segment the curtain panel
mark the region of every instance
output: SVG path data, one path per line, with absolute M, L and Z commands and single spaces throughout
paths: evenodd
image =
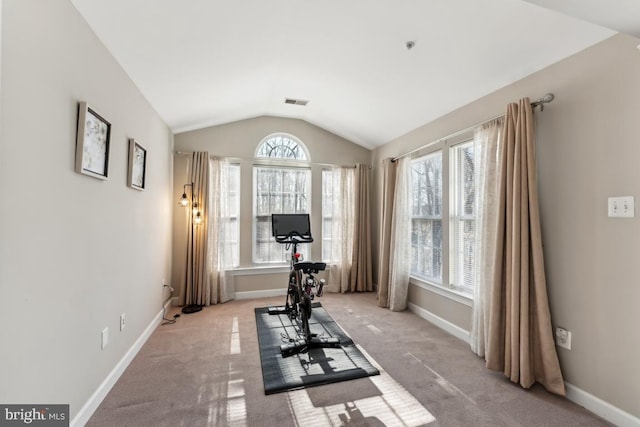
M 499 118 L 481 126 L 474 131 L 474 150 L 476 161 L 475 173 L 477 217 L 475 257 L 474 263 L 476 267 L 474 273 L 474 294 L 470 343 L 473 352 L 482 357 L 485 356 L 487 333 L 489 325 L 489 303 L 491 296 L 491 286 L 487 285 L 492 282 L 493 278 L 500 274 L 501 260 L 497 255 L 502 253 L 503 235 L 503 229 L 499 226 L 504 220 L 504 215 L 499 208 L 505 204 L 500 198 L 505 196 L 501 189 L 500 179 L 502 162 L 497 160 L 502 158 L 500 139 L 505 118 Z
M 389 251 L 389 262 L 390 266 L 389 277 L 389 310 L 394 311 L 403 311 L 407 307 L 411 252 L 411 200 L 410 196 L 411 186 L 411 158 L 405 157 L 397 160 L 396 181 L 396 186 L 394 194 L 393 211 L 391 222 L 391 241 Z
M 329 249 L 328 257 L 329 265 L 327 290 L 331 292 L 367 292 L 373 290 L 371 251 L 371 240 L 370 199 L 369 195 L 370 183 L 370 171 L 367 165 L 358 164 L 355 168 L 344 167 L 333 169 L 330 173 L 327 184 L 333 191 L 329 200 L 325 200 L 327 206 L 323 205 L 323 209 L 327 208 L 331 211 Z M 323 227 L 324 232 L 328 231 Z
M 344 167 L 331 170 L 328 178 L 330 182 L 329 186 L 332 190 L 331 199 L 326 201 L 330 206 L 331 217 L 330 236 L 330 245 L 328 261 L 329 267 L 327 288 L 328 292 L 345 292 L 349 290 L 351 278 L 355 209 L 354 202 L 354 182 L 355 172 L 353 168 Z
M 390 260 L 391 240 L 391 219 L 393 215 L 393 203 L 395 191 L 396 171 L 396 163 L 391 158 L 383 159 L 381 170 L 382 178 L 381 190 L 379 195 L 380 205 L 380 220 L 378 233 L 379 237 L 378 267 L 377 276 L 377 298 L 379 307 L 389 308 L 389 275 L 390 263 L 382 260 Z
M 208 245 L 207 231 L 209 214 L 209 152 L 193 152 L 191 162 L 191 177 L 194 206 L 189 206 L 190 210 L 196 208 L 200 211 L 202 220 L 201 224 L 197 225 L 193 223 L 193 213 L 189 212 L 187 248 L 185 283 L 185 305 L 204 305 L 208 295 L 209 277 L 207 265 Z
M 234 264 L 232 247 L 233 243 L 233 227 L 231 214 L 232 204 L 230 165 L 225 159 L 210 159 L 211 181 L 210 179 L 209 217 L 207 235 L 208 245 L 207 263 L 208 267 L 209 281 L 204 300 L 206 305 L 223 303 L 234 298 L 235 294 L 234 278 L 230 271 Z
M 378 278 L 378 288 L 377 292 L 378 306 L 388 308 L 392 311 L 403 311 L 407 306 L 410 267 L 411 243 L 410 176 L 411 160 L 408 156 L 394 162 L 390 159 L 384 159 L 382 167 L 382 190 L 380 195 L 381 205 L 381 211 Z
M 206 306 L 227 301 L 233 298 L 235 294 L 233 278 L 229 271 L 233 264 L 232 251 L 228 250 L 232 234 L 231 229 L 230 214 L 231 204 L 229 164 L 225 160 L 209 159 L 209 152 L 193 152 L 190 168 L 194 205 L 188 208 L 186 259 L 184 295 L 180 302 L 186 305 L 195 305 Z M 193 215 L 197 209 L 202 219 L 200 224 L 193 224 Z
M 371 238 L 370 199 L 370 169 L 368 165 L 358 164 L 355 169 L 354 184 L 355 192 L 354 209 L 354 231 L 352 261 L 352 270 L 349 290 L 353 292 L 368 292 L 373 291 L 371 253 Z
M 513 382 L 527 388 L 538 382 L 551 392 L 564 395 L 565 389 L 554 342 L 547 293 L 542 247 L 537 188 L 533 113 L 529 98 L 524 98 L 517 104 L 513 103 L 508 105 L 503 127 L 494 152 L 487 152 L 486 156 L 495 158 L 495 183 L 484 182 L 485 196 L 490 207 L 480 216 L 487 228 L 483 232 L 491 243 L 483 247 L 479 268 L 485 270 L 476 286 L 480 286 L 480 300 L 474 302 L 474 335 L 483 330 L 485 336 L 477 335 L 472 340 L 472 348 L 480 355 L 483 347 L 487 367 L 492 370 L 501 371 Z M 494 241 L 490 241 L 490 235 L 495 227 Z M 479 311 L 478 307 L 484 299 L 486 305 Z M 489 215 L 495 215 L 495 223 L 488 219 Z

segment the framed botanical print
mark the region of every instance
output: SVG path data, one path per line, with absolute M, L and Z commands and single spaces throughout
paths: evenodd
M 80 173 L 104 180 L 108 178 L 110 138 L 111 125 L 103 116 L 99 114 L 87 102 L 79 102 L 78 115 L 75 168 L 76 172 Z
M 127 184 L 132 188 L 140 190 L 144 190 L 146 187 L 146 173 L 147 151 L 145 148 L 134 139 L 129 139 L 128 174 Z

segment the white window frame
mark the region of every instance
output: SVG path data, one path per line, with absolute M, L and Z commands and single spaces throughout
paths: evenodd
M 327 220 L 333 221 L 333 211 L 327 211 L 326 206 L 327 197 L 333 198 L 334 189 L 332 184 L 328 189 L 326 174 L 333 174 L 332 170 L 328 169 L 324 169 L 321 171 L 322 189 L 322 229 L 322 239 L 321 244 L 322 262 L 328 262 L 331 256 L 327 256 L 326 252 L 331 247 L 332 235 L 331 233 L 326 233 L 325 224 Z
M 449 244 L 450 250 L 449 255 L 450 261 L 449 287 L 465 295 L 472 296 L 474 291 L 473 284 L 465 280 L 460 270 L 461 266 L 465 263 L 464 242 L 464 233 L 456 232 L 461 222 L 467 222 L 471 221 L 474 225 L 471 233 L 475 234 L 475 223 L 477 208 L 474 201 L 473 214 L 464 213 L 464 203 L 463 198 L 464 192 L 462 188 L 464 179 L 462 176 L 463 171 L 459 166 L 461 165 L 460 150 L 469 147 L 473 148 L 474 141 L 471 139 L 450 146 L 450 178 L 449 182 L 450 196 L 450 208 L 449 213 L 450 231 Z M 472 255 L 471 263 L 472 265 L 470 274 L 472 282 L 474 272 L 473 268 L 474 261 Z M 474 250 L 477 242 L 473 242 Z M 474 178 L 474 190 L 475 188 L 475 176 Z
M 233 260 L 232 267 L 238 268 L 240 264 L 240 207 L 241 187 L 240 183 L 241 177 L 241 173 L 240 164 L 236 163 L 231 163 L 229 166 L 230 179 L 232 174 L 235 175 L 234 180 L 236 185 L 229 189 L 230 193 L 235 196 L 235 206 L 230 207 L 231 214 L 229 216 L 229 221 L 235 223 L 234 235 L 228 244 L 232 245 L 233 255 L 232 254 Z
M 459 219 L 451 214 L 455 210 L 453 205 L 456 194 L 453 183 L 455 170 L 453 155 L 455 146 L 473 141 L 473 132 L 469 131 L 448 140 L 439 141 L 431 145 L 414 156 L 414 161 L 419 161 L 430 154 L 440 151 L 442 152 L 442 267 L 442 278 L 441 282 L 420 275 L 410 271 L 410 283 L 471 307 L 473 299 L 473 288 L 462 287 L 455 284 L 453 271 L 454 265 L 453 259 L 455 248 L 453 241 L 454 226 L 451 221 Z
M 301 162 L 305 163 L 310 161 L 310 155 L 308 150 L 299 138 L 291 134 L 279 132 L 268 135 L 261 140 L 257 147 L 254 155 L 256 159 L 268 159 L 280 162 Z M 299 149 L 301 156 L 297 157 L 283 156 L 271 156 L 260 154 L 264 146 L 273 142 L 284 143 L 282 142 L 288 141 L 294 143 Z
M 305 193 L 307 197 L 307 205 L 305 211 L 287 212 L 271 212 L 274 213 L 310 213 L 311 208 L 312 186 L 312 177 L 310 165 L 310 155 L 304 144 L 296 137 L 290 134 L 282 133 L 274 133 L 263 138 L 258 145 L 255 152 L 256 160 L 253 166 L 253 203 L 252 216 L 253 220 L 252 241 L 252 262 L 254 266 L 283 265 L 287 263 L 287 255 L 285 245 L 282 245 L 283 260 L 264 260 L 258 259 L 258 233 L 257 231 L 259 219 L 266 215 L 258 215 L 257 211 L 258 195 L 258 186 L 257 177 L 259 169 L 271 169 L 281 171 L 293 170 L 298 171 L 304 171 L 306 174 L 306 180 Z M 264 145 L 274 142 L 278 142 L 293 143 L 299 150 L 299 158 L 287 156 L 279 156 L 277 149 L 272 152 L 273 156 L 265 156 L 261 154 L 261 150 Z M 299 251 L 303 253 L 307 259 L 311 259 L 311 245 L 302 243 L 299 247 Z
M 321 230 L 322 234 L 321 247 L 322 261 L 327 263 L 336 262 L 337 259 L 341 259 L 341 249 L 336 249 L 341 247 L 343 237 L 334 237 L 334 224 L 339 223 L 343 220 L 341 213 L 337 213 L 338 216 L 334 217 L 335 206 L 333 204 L 336 197 L 336 191 L 341 191 L 341 188 L 334 188 L 335 181 L 334 174 L 340 173 L 340 169 L 323 169 L 321 172 L 322 188 L 322 203 L 321 207 L 322 213 L 321 217 L 322 219 Z M 331 221 L 331 230 L 327 230 L 325 226 L 327 221 Z M 349 179 L 341 173 L 340 185 L 346 185 L 341 182 L 342 178 Z M 331 209 L 328 209 L 328 199 L 331 200 Z
M 440 230 L 442 246 L 435 250 L 440 252 L 440 268 L 439 275 L 428 276 L 415 270 L 410 271 L 412 275 L 426 281 L 436 284 L 441 285 L 445 277 L 444 259 L 446 254 L 445 249 L 445 237 L 444 228 L 445 218 L 443 205 L 445 200 L 444 183 L 444 154 L 440 148 L 429 152 L 419 157 L 412 160 L 411 165 L 412 170 L 411 173 L 413 179 L 413 170 L 417 164 L 422 163 L 435 156 L 439 156 L 441 164 L 440 169 L 441 172 L 440 181 L 442 185 L 440 192 L 441 203 L 439 216 L 436 212 L 429 215 L 421 214 L 415 216 L 412 208 L 411 218 L 412 230 L 412 237 L 411 246 L 414 247 L 413 236 L 413 225 L 415 220 L 422 221 L 430 221 L 433 229 L 433 221 L 440 221 Z M 411 193 L 413 198 L 415 193 L 421 190 L 415 188 L 413 180 L 411 180 L 412 186 Z M 415 255 L 412 250 L 411 257 L 411 264 L 413 267 L 413 259 Z M 434 255 L 432 247 L 432 260 Z

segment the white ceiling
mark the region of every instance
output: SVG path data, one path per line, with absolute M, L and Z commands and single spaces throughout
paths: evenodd
M 640 0 L 528 0 L 524 0 L 531 3 L 563 13 L 567 15 L 571 16 L 612 29 L 618 32 L 631 34 L 636 37 L 640 37 Z
M 368 148 L 376 147 L 481 97 L 598 42 L 616 33 L 587 20 L 627 31 L 640 21 L 620 19 L 640 16 L 640 0 L 548 0 L 319 0 L 70 0 L 164 120 L 175 133 L 263 115 L 300 118 Z M 309 100 L 307 107 L 284 104 L 285 97 Z M 415 47 L 409 51 L 404 44 L 415 40 Z M 625 5 L 615 17 L 616 5 Z

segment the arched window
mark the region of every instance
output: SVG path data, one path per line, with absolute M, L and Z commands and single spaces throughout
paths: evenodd
M 284 134 L 273 134 L 264 138 L 258 146 L 256 153 L 256 158 L 264 158 L 290 160 L 308 161 L 309 157 L 308 153 L 302 142 L 292 135 Z
M 271 213 L 284 214 L 310 213 L 311 179 L 311 171 L 307 164 L 299 164 L 299 162 L 307 163 L 310 159 L 308 152 L 301 141 L 291 135 L 278 133 L 269 135 L 259 143 L 256 152 L 256 158 L 260 160 L 270 160 L 265 164 L 261 163 L 254 165 L 254 249 L 253 260 L 255 264 L 274 263 L 285 263 L 288 259 L 285 246 L 276 242 L 273 238 L 271 231 Z M 300 251 L 309 257 L 309 249 L 306 244 L 300 246 Z

